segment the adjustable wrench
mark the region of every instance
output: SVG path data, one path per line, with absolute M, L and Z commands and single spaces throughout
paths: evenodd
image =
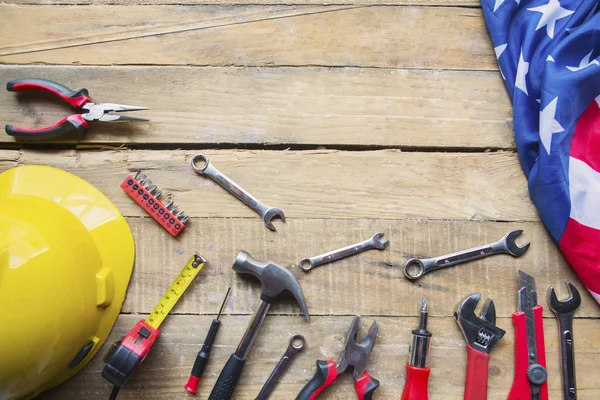
M 202 154 L 196 154 L 191 161 L 191 166 L 195 172 L 201 175 L 205 175 L 209 177 L 236 197 L 260 215 L 263 219 L 266 226 L 271 230 L 276 231 L 275 227 L 271 221 L 274 217 L 280 217 L 285 223 L 285 217 L 284 213 L 281 209 L 267 206 L 257 199 L 215 168 L 210 163 L 207 157 Z
M 389 241 L 382 242 L 380 239 L 385 233 L 377 233 L 371 238 L 362 242 L 314 257 L 309 258 L 305 258 L 300 261 L 300 266 L 303 271 L 307 272 L 314 268 L 324 264 L 357 254 L 363 251 L 371 249 L 375 249 L 384 250 L 389 243 Z
M 515 238 L 521 234 L 523 230 L 516 230 L 508 233 L 501 239 L 497 242 L 453 253 L 435 258 L 419 259 L 414 258 L 407 261 L 404 268 L 405 277 L 411 280 L 415 280 L 427 273 L 439 269 L 452 266 L 474 260 L 497 254 L 509 254 L 515 257 L 521 256 L 528 250 L 530 243 L 520 247 L 516 245 Z
M 556 295 L 554 288 L 550 287 L 548 291 L 548 306 L 558 319 L 560 334 L 561 360 L 563 383 L 563 398 L 566 400 L 574 400 L 577 398 L 576 391 L 575 367 L 574 354 L 573 319 L 574 314 L 581 302 L 581 298 L 578 291 L 572 283 L 566 282 L 565 284 L 569 290 L 570 296 L 566 301 L 559 301 Z
M 299 351 L 302 350 L 305 344 L 305 340 L 303 336 L 298 334 L 292 336 L 287 349 L 281 358 L 262 388 L 255 400 L 267 400 L 274 389 L 279 380 L 286 370 L 291 362 Z

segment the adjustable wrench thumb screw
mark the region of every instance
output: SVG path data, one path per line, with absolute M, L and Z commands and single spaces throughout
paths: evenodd
M 414 258 L 407 261 L 404 268 L 405 277 L 411 280 L 415 280 L 430 272 L 440 269 L 497 254 L 509 254 L 515 257 L 521 256 L 528 250 L 530 243 L 520 247 L 516 245 L 515 238 L 523 232 L 522 230 L 516 230 L 508 233 L 501 239 L 497 242 L 453 253 L 435 258 L 419 259 Z

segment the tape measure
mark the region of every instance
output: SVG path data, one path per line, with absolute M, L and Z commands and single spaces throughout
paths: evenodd
M 160 333 L 159 327 L 205 264 L 207 260 L 196 254 L 188 262 L 152 311 L 147 319 L 138 321 L 134 327 L 118 342 L 114 343 L 104 359 L 106 363 L 101 375 L 117 388 L 122 387 L 144 360 Z

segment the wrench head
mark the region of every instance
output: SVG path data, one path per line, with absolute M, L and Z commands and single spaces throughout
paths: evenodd
M 524 231 L 520 230 L 514 230 L 516 231 L 509 232 L 503 239 L 506 245 L 508 252 L 513 256 L 518 257 L 523 255 L 527 251 L 530 246 L 530 243 L 525 244 L 524 246 L 520 247 L 516 244 L 515 239 L 517 237 Z
M 489 354 L 494 346 L 504 335 L 506 332 L 495 325 L 496 316 L 495 307 L 492 300 L 488 299 L 483 307 L 479 317 L 476 315 L 475 310 L 481 297 L 481 293 L 475 293 L 466 297 L 458 304 L 454 313 L 454 318 L 459 326 L 467 343 L 476 350 L 484 353 Z
M 372 237 L 372 241 L 376 249 L 385 249 L 389 243 L 389 241 L 382 242 L 381 239 L 381 237 L 385 234 L 383 233 L 377 233 Z
M 285 216 L 283 211 L 279 208 L 274 208 L 272 207 L 267 210 L 263 217 L 264 222 L 267 227 L 268 228 L 273 231 L 277 231 L 274 225 L 272 224 L 271 220 L 276 217 L 282 218 L 281 219 L 284 223 L 285 221 Z
M 555 290 L 552 286 L 548 290 L 548 304 L 553 313 L 558 314 L 567 314 L 573 312 L 580 306 L 581 302 L 581 298 L 579 293 L 575 286 L 570 282 L 565 282 L 565 286 L 566 286 L 569 292 L 569 297 L 563 301 L 559 301 L 556 294 Z

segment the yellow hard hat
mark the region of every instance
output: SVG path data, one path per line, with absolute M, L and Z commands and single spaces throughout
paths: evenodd
M 125 220 L 116 207 L 97 189 L 82 179 L 59 169 L 45 166 L 30 165 L 14 168 L 0 174 L 0 400 L 30 398 L 72 377 L 94 356 L 108 336 L 122 306 L 134 263 L 134 244 L 131 232 Z

